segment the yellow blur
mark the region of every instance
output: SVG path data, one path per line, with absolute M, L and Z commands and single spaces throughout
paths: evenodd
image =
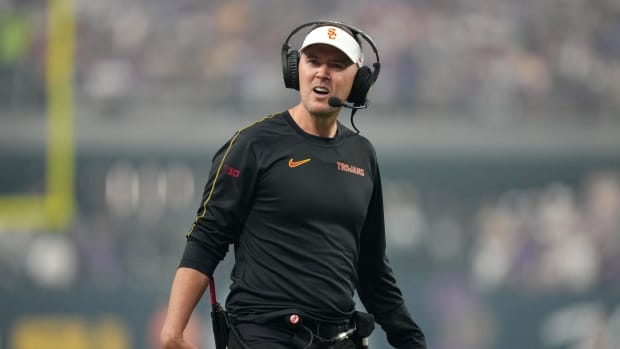
M 48 0 L 47 73 L 47 113 L 46 186 L 46 192 L 40 195 L 10 195 L 0 196 L 0 229 L 25 231 L 30 230 L 61 230 L 69 224 L 72 218 L 74 209 L 74 124 L 73 95 L 73 74 L 75 35 L 75 0 Z
M 112 316 L 105 316 L 98 319 L 89 321 L 85 318 L 77 315 L 73 316 L 36 315 L 26 317 L 16 322 L 10 333 L 10 340 L 9 349 L 53 349 L 57 348 L 68 349 L 127 349 L 131 347 L 131 339 L 125 325 L 119 318 Z

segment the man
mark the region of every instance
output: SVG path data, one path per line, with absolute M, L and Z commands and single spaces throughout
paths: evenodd
M 368 311 L 385 330 L 389 343 L 397 348 L 426 348 L 424 335 L 408 313 L 385 254 L 385 238 L 381 183 L 375 150 L 368 140 L 342 125 L 338 120 L 340 110 L 341 100 L 349 100 L 358 106 L 365 101 L 367 91 L 377 74 L 359 75 L 365 70 L 360 35 L 374 46 L 371 40 L 358 29 L 335 22 L 315 22 L 299 50 L 283 57 L 286 86 L 299 89 L 300 103 L 286 111 L 268 116 L 240 130 L 216 153 L 197 217 L 187 236 L 187 244 L 172 286 L 167 316 L 161 337 L 163 348 L 197 348 L 183 338 L 183 329 L 209 282 L 209 278 L 232 244 L 235 249 L 235 265 L 231 275 L 232 285 L 226 304 L 231 327 L 228 348 L 356 348 L 361 345 L 355 334 L 360 328 L 353 298 L 355 290 Z

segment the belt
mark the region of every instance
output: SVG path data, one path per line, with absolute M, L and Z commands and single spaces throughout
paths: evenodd
M 291 329 L 304 328 L 312 332 L 314 335 L 324 339 L 333 339 L 347 333 L 346 337 L 349 337 L 351 334 L 350 330 L 355 328 L 355 323 L 352 319 L 334 323 L 316 321 L 310 318 L 305 317 L 303 318 L 296 314 L 291 314 L 283 317 L 276 318 L 268 322 L 269 326 L 283 327 Z
M 354 328 L 355 324 L 350 321 L 345 322 L 338 324 L 319 322 L 314 321 L 310 319 L 304 319 L 301 325 L 304 326 L 311 331 L 317 336 L 321 337 L 325 339 L 329 339 L 337 337 L 350 330 Z

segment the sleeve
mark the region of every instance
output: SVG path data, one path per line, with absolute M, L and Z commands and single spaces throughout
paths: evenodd
M 400 349 L 426 349 L 425 335 L 410 315 L 405 304 L 400 290 L 393 275 L 386 253 L 386 246 L 384 216 L 381 182 L 378 166 L 375 166 L 376 175 L 373 192 L 366 219 L 362 230 L 360 244 L 360 256 L 358 262 L 358 293 L 362 302 L 367 310 L 375 316 L 375 320 L 379 323 L 386 333 L 388 342 L 394 347 Z
M 225 256 L 229 249 L 229 245 L 237 241 L 248 213 L 254 191 L 257 174 L 257 166 L 255 153 L 251 150 L 251 142 L 237 132 L 214 156 L 208 179 L 203 192 L 201 204 L 194 222 L 186 235 L 187 241 L 180 263 L 179 267 L 188 267 L 198 270 L 207 275 L 212 275 L 217 265 Z

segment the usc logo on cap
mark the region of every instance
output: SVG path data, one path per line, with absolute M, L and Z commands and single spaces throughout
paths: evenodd
M 327 32 L 327 34 L 329 38 L 330 39 L 335 40 L 336 38 L 336 29 L 334 28 L 329 28 Z

